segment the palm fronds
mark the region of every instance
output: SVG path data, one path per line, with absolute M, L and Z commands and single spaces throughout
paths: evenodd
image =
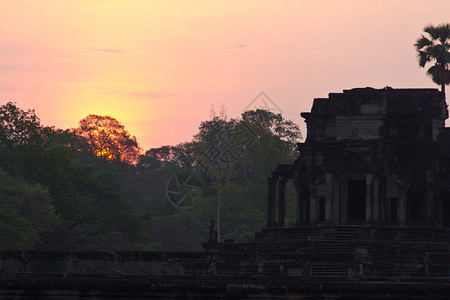
M 432 25 L 427 25 L 424 29 L 425 34 L 421 35 L 414 45 L 417 51 L 417 58 L 420 67 L 424 67 L 428 63 L 434 62 L 434 65 L 427 70 L 427 75 L 436 83 L 442 85 L 443 90 L 444 92 L 444 85 L 449 84 L 450 80 L 450 72 L 449 68 L 450 62 L 450 24 L 441 24 L 436 26 Z

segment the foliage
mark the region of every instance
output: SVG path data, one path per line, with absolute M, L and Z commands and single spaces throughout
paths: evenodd
M 292 163 L 296 156 L 296 144 L 301 138 L 300 130 L 292 121 L 286 120 L 280 115 L 264 110 L 255 110 L 242 113 L 242 118 L 228 120 L 223 116 L 212 116 L 211 120 L 202 122 L 199 127 L 199 131 L 194 137 L 193 141 L 186 143 L 177 149 L 182 149 L 183 155 L 174 157 L 173 165 L 177 165 L 176 157 L 183 157 L 184 161 L 179 164 L 187 167 L 192 166 L 203 172 L 202 196 L 197 199 L 193 208 L 189 210 L 180 210 L 166 219 L 177 223 L 181 223 L 207 236 L 210 219 L 217 219 L 218 200 L 220 196 L 220 229 L 222 238 L 232 238 L 242 241 L 246 241 L 253 238 L 253 233 L 261 229 L 265 222 L 267 178 L 275 166 L 282 163 Z M 287 197 L 295 198 L 292 186 L 288 186 Z
M 75 129 L 75 133 L 79 136 L 81 140 L 78 146 L 79 150 L 92 152 L 96 156 L 101 157 L 114 162 L 123 162 L 131 164 L 136 163 L 138 159 L 141 150 L 135 137 L 130 135 L 130 134 L 119 121 L 110 116 L 102 116 L 91 114 L 79 122 L 79 127 Z
M 19 177 L 14 177 L 0 170 L 0 243 L 2 249 L 10 249 L 31 248 L 42 243 L 45 236 L 59 223 L 59 219 L 56 214 L 54 205 L 47 189 L 39 184 L 31 184 Z
M 50 127 L 45 127 L 41 125 L 39 119 L 32 110 L 24 111 L 19 108 L 10 102 L 0 107 L 0 166 L 7 172 L 13 175 L 18 175 L 34 183 L 40 183 L 49 189 L 50 193 L 53 198 L 63 193 L 69 183 L 67 170 L 72 162 L 75 152 L 72 146 L 74 140 L 72 135 L 67 131 L 56 130 Z
M 151 222 L 132 213 L 129 204 L 117 193 L 123 180 L 118 169 L 111 168 L 110 164 L 96 165 L 83 164 L 76 161 L 76 137 L 72 133 L 42 126 L 34 111 L 23 111 L 11 102 L 0 107 L 0 167 L 15 178 L 16 185 L 12 184 L 12 180 L 8 179 L 8 175 L 0 176 L 0 192 L 3 196 L 0 200 L 3 209 L 0 214 L 0 227 L 5 232 L 2 237 L 16 236 L 17 240 L 11 239 L 10 247 L 35 247 L 53 249 L 100 249 L 104 250 L 131 249 L 149 250 L 155 246 L 147 233 Z M 58 220 L 54 220 L 57 214 Z
M 435 26 L 429 25 L 424 28 L 425 33 L 417 40 L 415 46 L 418 53 L 418 61 L 420 67 L 425 67 L 426 64 L 434 62 L 434 65 L 427 70 L 427 75 L 436 83 L 442 86 L 442 91 L 445 95 L 445 85 L 450 84 L 450 71 L 449 67 L 450 63 L 450 23 Z
M 11 103 L 0 107 L 0 167 L 5 171 L 0 173 L 0 238 L 5 248 L 36 248 L 49 249 L 150 250 L 158 247 L 149 235 L 151 231 L 172 250 L 181 250 L 177 245 L 191 249 L 197 249 L 198 240 L 208 235 L 208 227 L 211 219 L 216 218 L 218 205 L 221 213 L 221 238 L 232 238 L 242 241 L 252 240 L 254 232 L 260 230 L 265 221 L 267 177 L 276 165 L 282 163 L 291 163 L 296 157 L 296 143 L 301 137 L 299 129 L 294 123 L 268 111 L 258 110 L 243 113 L 241 118 L 227 120 L 224 115 L 216 116 L 200 124 L 199 131 L 191 141 L 174 146 L 165 146 L 148 150 L 144 155 L 138 156 L 140 150 L 134 137 L 130 136 L 119 122 L 113 118 L 91 115 L 80 122 L 80 127 L 72 131 L 64 131 L 42 126 L 34 111 L 23 111 Z M 192 174 L 196 177 L 195 185 L 203 192 L 196 196 L 194 208 L 189 209 L 179 209 L 168 202 L 166 187 L 175 174 Z M 294 196 L 291 186 L 287 191 L 287 198 Z M 153 229 L 152 220 L 156 220 L 159 229 Z M 101 145 L 95 145 L 95 141 L 101 141 Z M 112 140 L 112 136 L 121 138 Z
M 0 138 L 2 141 L 2 148 L 8 148 L 12 149 L 29 144 L 38 145 L 43 143 L 48 132 L 48 128 L 42 127 L 38 119 L 33 110 L 23 111 L 16 107 L 14 103 L 10 102 L 0 107 Z
M 181 168 L 187 164 L 186 156 L 183 150 L 183 145 L 176 146 L 164 146 L 157 148 L 153 148 L 147 151 L 139 158 L 138 167 L 142 170 L 148 172 L 157 172 L 163 170 Z
M 87 165 L 79 165 L 75 164 L 71 171 L 71 177 L 72 185 L 70 189 L 58 206 L 60 213 L 63 218 L 63 223 L 58 234 L 57 240 L 67 248 L 76 249 L 96 248 L 104 249 L 121 247 L 125 238 L 131 236 L 132 240 L 136 239 L 129 234 L 129 230 L 139 222 L 139 218 L 130 214 L 128 206 L 118 194 L 110 191 L 106 185 L 102 184 L 98 178 L 94 167 Z M 132 242 L 127 239 L 126 243 Z
M 276 114 L 267 110 L 259 109 L 243 112 L 242 115 L 242 121 L 255 127 L 261 126 L 263 128 L 269 131 L 272 136 L 279 140 L 283 144 L 287 151 L 289 156 L 296 155 L 297 145 L 298 141 L 302 139 L 301 131 L 298 125 L 291 120 L 287 120 L 283 118 L 281 114 Z

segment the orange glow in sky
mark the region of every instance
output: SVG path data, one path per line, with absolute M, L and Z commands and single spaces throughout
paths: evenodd
M 44 124 L 64 129 L 78 126 L 78 122 L 89 114 L 110 115 L 119 120 L 137 139 L 144 150 L 191 140 L 202 120 L 208 120 L 212 105 L 218 110 L 224 104 L 229 118 L 237 117 L 260 92 L 264 91 L 282 111 L 284 116 L 300 124 L 305 136 L 305 127 L 298 113 L 310 110 L 313 98 L 355 87 L 436 87 L 418 66 L 413 45 L 426 24 L 450 23 L 450 0 L 382 0 L 372 1 L 350 0 L 229 1 L 85 0 L 2 0 L 0 6 L 0 104 L 13 100 L 21 109 L 34 109 Z

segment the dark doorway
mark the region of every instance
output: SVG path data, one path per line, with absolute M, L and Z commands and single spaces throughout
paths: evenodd
M 412 195 L 410 199 L 410 221 L 420 221 L 421 217 L 421 209 L 420 204 L 421 200 L 419 195 Z
M 396 223 L 397 221 L 397 198 L 390 198 L 390 220 L 392 223 Z
M 442 197 L 442 220 L 445 227 L 450 227 L 450 195 L 449 195 Z
M 422 206 L 424 195 L 425 197 L 424 190 L 420 188 L 413 188 L 408 191 L 408 207 L 407 205 L 408 212 L 407 217 L 408 215 L 408 221 L 414 223 L 418 222 L 422 220 L 422 214 L 423 208 Z
M 325 197 L 319 197 L 319 204 L 318 217 L 318 221 L 321 222 L 325 221 Z
M 348 180 L 348 220 L 366 220 L 366 180 Z

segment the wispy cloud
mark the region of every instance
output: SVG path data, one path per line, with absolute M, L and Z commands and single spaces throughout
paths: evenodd
M 0 64 L 0 72 L 6 72 L 24 72 L 32 70 L 32 68 L 28 66 L 21 65 L 15 64 Z
M 23 90 L 15 87 L 4 85 L 0 85 L 0 92 L 16 91 L 21 90 Z
M 234 48 L 245 48 L 248 46 L 245 44 L 238 44 L 234 46 L 236 47 Z
M 139 92 L 135 91 L 125 92 L 120 92 L 114 91 L 110 93 L 114 94 L 128 97 L 139 98 L 147 98 L 145 99 L 153 98 L 151 99 L 160 98 L 165 98 L 173 96 L 172 94 L 161 93 L 157 92 Z
M 126 53 L 126 51 L 120 49 L 108 48 L 91 48 L 87 50 L 99 52 L 118 53 Z

